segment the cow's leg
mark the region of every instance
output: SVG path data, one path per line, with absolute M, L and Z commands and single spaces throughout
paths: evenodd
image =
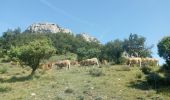
M 96 64 L 93 64 L 93 69 L 95 65 Z
M 68 63 L 68 71 L 70 69 L 70 65 Z
M 140 64 L 140 68 L 141 66 L 141 61 L 139 62 Z
M 131 62 L 130 60 L 128 65 L 129 65 L 130 68 L 131 64 Z

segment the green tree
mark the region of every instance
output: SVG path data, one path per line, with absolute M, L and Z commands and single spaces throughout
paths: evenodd
M 9 29 L 5 32 L 3 34 L 1 38 L 0 36 L 0 48 L 1 48 L 3 53 L 6 54 L 8 53 L 6 52 L 10 49 L 11 45 L 14 45 L 14 42 L 17 36 L 17 35 L 21 33 L 21 29 L 19 28 L 13 30 Z
M 153 46 L 148 47 L 147 45 L 146 47 L 145 41 L 146 43 L 146 38 L 138 35 L 136 34 L 132 34 L 132 32 L 129 36 L 129 38 L 124 40 L 123 47 L 126 52 L 130 55 L 132 56 L 133 54 L 133 56 L 146 57 L 151 57 L 151 49 Z
M 99 56 L 101 52 L 101 50 L 96 48 L 87 49 L 85 48 L 78 48 L 77 53 L 77 57 L 79 61 L 86 59 L 93 58 L 99 58 Z
M 115 41 L 108 42 L 102 49 L 101 57 L 100 58 L 106 59 L 106 60 L 114 62 L 117 64 L 120 64 L 122 59 L 121 56 L 123 52 L 123 42 L 120 40 L 116 39 Z
M 164 58 L 165 59 L 167 64 L 170 66 L 170 36 L 166 37 L 165 37 L 158 43 L 157 48 L 158 46 L 158 52 L 159 56 Z
M 52 42 L 47 39 L 42 39 L 44 40 L 40 39 L 42 40 L 35 40 L 31 42 L 21 46 L 18 46 L 12 47 L 10 51 L 9 52 L 9 56 L 12 58 L 16 58 L 20 61 L 18 62 L 22 62 L 22 64 L 29 66 L 32 68 L 32 72 L 31 75 L 33 75 L 38 67 L 41 60 L 43 59 L 47 59 L 52 56 L 53 53 L 54 55 L 55 50 L 51 43 Z

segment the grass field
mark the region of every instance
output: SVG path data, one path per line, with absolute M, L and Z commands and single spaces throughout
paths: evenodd
M 158 94 L 155 90 L 151 89 L 146 83 L 140 82 L 144 80 L 144 76 L 141 72 L 138 67 L 133 67 L 129 69 L 127 66 L 120 65 L 108 66 L 104 66 L 101 68 L 84 67 L 80 67 L 72 66 L 70 70 L 62 69 L 58 69 L 54 68 L 46 72 L 39 69 L 33 78 L 29 76 L 31 70 L 29 67 L 27 68 L 18 67 L 14 65 L 10 65 L 9 63 L 1 63 L 0 66 L 5 68 L 7 70 L 0 74 L 0 100 L 170 100 L 170 97 L 161 93 Z

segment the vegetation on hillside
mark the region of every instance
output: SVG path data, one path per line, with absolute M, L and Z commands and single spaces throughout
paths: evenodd
M 162 57 L 166 60 L 166 64 L 161 67 L 150 66 L 144 63 L 141 68 L 133 67 L 132 68 L 126 65 L 121 65 L 125 63 L 125 58 L 122 57 L 122 55 L 125 51 L 129 57 L 139 57 L 143 58 L 148 57 L 152 57 L 152 51 L 151 53 L 152 46 L 146 46 L 146 38 L 137 34 L 130 34 L 129 37 L 122 40 L 117 39 L 112 41 L 108 41 L 106 44 L 102 44 L 98 41 L 89 42 L 85 40 L 81 37 L 75 35 L 71 33 L 65 33 L 61 32 L 57 33 L 35 33 L 21 32 L 20 28 L 13 30 L 6 30 L 0 38 L 0 55 L 2 59 L 0 64 L 3 66 L 0 70 L 0 74 L 4 76 L 0 78 L 0 91 L 6 95 L 14 95 L 18 96 L 10 99 L 33 99 L 36 97 L 40 99 L 44 99 L 48 98 L 55 99 L 78 99 L 82 100 L 87 99 L 97 99 L 95 100 L 109 99 L 169 99 L 169 95 L 170 79 L 170 37 L 166 37 L 161 40 L 158 44 L 158 50 L 160 57 Z M 64 60 L 66 59 L 74 61 L 81 61 L 90 58 L 98 58 L 101 62 L 105 60 L 109 62 L 110 64 L 101 65 L 101 68 L 79 67 L 74 66 L 70 71 L 52 69 L 52 70 L 46 72 L 42 69 L 38 69 L 41 61 L 46 59 L 47 61 L 52 62 L 58 60 Z M 17 87 L 21 87 L 26 84 L 31 87 L 30 91 L 33 92 L 37 91 L 36 93 L 31 94 L 31 97 L 29 97 L 30 92 L 23 89 L 22 88 L 18 91 L 16 87 L 12 87 L 11 83 L 14 83 Z M 11 65 L 10 61 L 20 62 L 19 63 L 25 66 L 30 66 L 22 69 L 15 64 Z M 45 94 L 47 89 L 52 92 L 47 96 L 43 94 Z M 25 76 L 31 71 L 32 76 L 34 73 L 34 77 Z M 21 95 L 15 95 L 15 92 L 23 94 Z M 32 86 L 35 82 L 38 85 Z M 41 88 L 40 92 L 36 90 Z M 136 95 L 131 93 L 135 91 Z M 111 64 L 118 64 L 113 66 Z M 2 98 L 3 94 L 0 94 Z M 110 88 L 104 87 L 106 86 Z M 168 88 L 167 90 L 164 88 Z
M 52 44 L 55 48 L 57 50 L 56 54 L 65 54 L 68 52 L 78 54 L 78 59 L 81 59 L 95 57 L 100 58 L 100 60 L 105 59 L 109 61 L 113 61 L 117 64 L 121 63 L 122 62 L 121 55 L 123 51 L 125 51 L 129 53 L 129 55 L 137 56 L 142 57 L 150 57 L 151 55 L 151 47 L 145 46 L 146 38 L 143 37 L 136 34 L 130 34 L 130 36 L 126 39 L 123 41 L 116 39 L 118 40 L 112 41 L 107 41 L 109 42 L 105 44 L 101 44 L 99 41 L 89 42 L 85 40 L 82 37 L 78 36 L 73 35 L 75 34 L 69 33 L 61 33 L 63 32 L 55 33 L 31 33 L 21 32 L 20 28 L 13 30 L 7 30 L 7 31 L 3 33 L 2 37 L 0 39 L 0 47 L 3 54 L 7 54 L 7 51 L 10 50 L 11 46 L 14 46 L 23 45 L 32 41 L 36 39 L 42 39 L 45 37 L 49 38 L 52 42 Z

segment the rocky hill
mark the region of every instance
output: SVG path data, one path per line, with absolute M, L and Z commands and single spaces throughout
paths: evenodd
M 35 23 L 31 25 L 25 30 L 25 32 L 38 33 L 56 33 L 61 32 L 68 33 L 72 33 L 72 31 L 68 29 L 64 28 L 62 28 L 58 25 L 53 23 Z M 89 42 L 98 42 L 98 40 L 96 38 L 89 35 L 85 33 L 81 33 L 76 35 L 77 37 L 81 37 L 85 40 Z
M 77 37 L 81 37 L 85 40 L 89 42 L 98 42 L 98 40 L 94 37 L 93 37 L 86 33 L 81 33 L 76 35 Z
M 63 28 L 62 29 L 59 25 L 52 23 L 35 23 L 31 25 L 26 29 L 27 32 L 38 33 L 55 33 L 62 32 L 67 33 L 71 33 L 71 30 Z

